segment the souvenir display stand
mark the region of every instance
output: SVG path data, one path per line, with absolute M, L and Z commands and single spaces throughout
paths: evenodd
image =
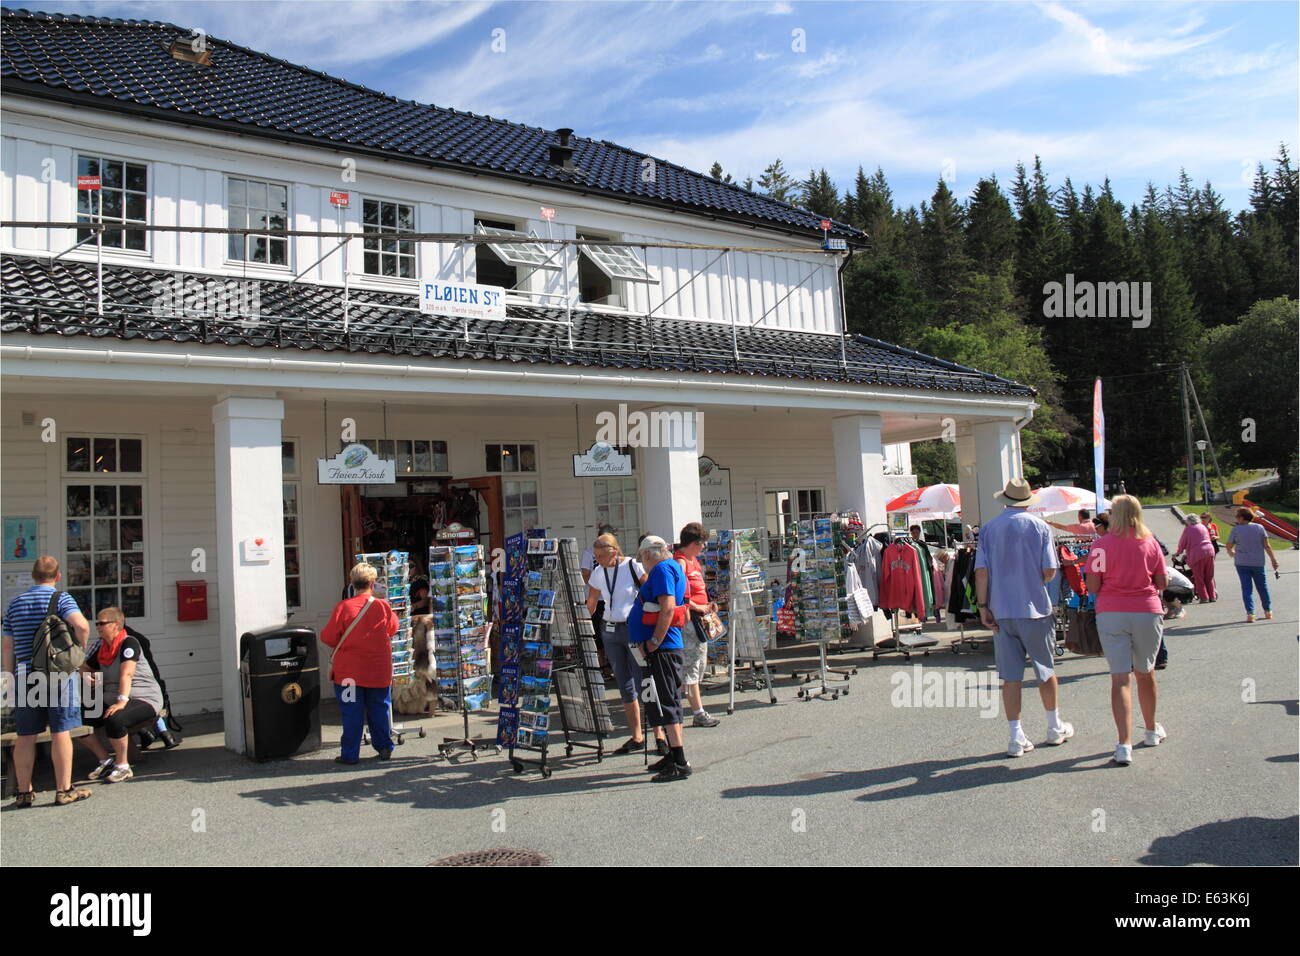
M 923 632 L 923 621 L 916 617 L 910 615 L 905 619 L 901 618 L 901 611 L 895 608 L 887 612 L 891 630 L 890 642 L 889 646 L 882 646 L 880 641 L 872 651 L 872 659 L 877 661 L 882 654 L 900 653 L 907 661 L 914 652 L 929 657 L 929 648 L 937 646 L 939 642 L 938 638 Z M 908 529 L 892 529 L 891 536 L 895 542 L 911 537 Z
M 845 577 L 846 552 L 839 522 L 830 517 L 799 520 L 791 527 L 788 541 L 790 585 L 787 589 L 787 604 L 792 603 L 795 631 L 801 643 L 816 643 L 818 650 L 818 666 L 813 669 L 793 669 L 792 678 L 802 678 L 805 685 L 817 682 L 818 688 L 800 687 L 797 696 L 806 700 L 826 696 L 833 700 L 849 692 L 847 687 L 828 687 L 828 676 L 833 674 L 847 682 L 856 669 L 830 669 L 827 660 L 827 644 L 841 641 L 852 631 L 848 616 Z
M 367 564 L 374 568 L 377 575 L 373 588 L 373 595 L 388 602 L 399 621 L 399 628 L 390 640 L 393 666 L 393 686 L 400 686 L 410 682 L 413 673 L 414 653 L 409 595 L 409 552 L 395 551 L 354 554 L 354 564 Z M 389 723 L 395 744 L 404 744 L 405 727 L 394 723 L 390 698 L 389 711 Z M 363 744 L 369 744 L 370 737 L 368 726 L 363 729 Z M 417 731 L 420 738 L 426 735 L 422 727 Z
M 458 710 L 462 715 L 463 737 L 444 738 L 438 749 L 440 756 L 449 759 L 464 752 L 476 759 L 479 750 L 494 745 L 489 741 L 474 741 L 469 735 L 469 714 L 487 711 L 491 700 L 492 680 L 488 655 L 488 642 L 492 626 L 487 617 L 486 573 L 483 546 L 476 544 L 431 545 L 428 557 L 431 611 L 433 618 L 435 677 L 439 706 L 447 710 Z
M 565 756 L 571 756 L 575 747 L 595 749 L 598 762 L 604 757 L 603 742 L 613 731 L 595 644 L 595 632 L 586 607 L 586 586 L 581 577 L 575 539 L 529 538 L 527 544 L 523 600 L 524 622 L 506 624 L 503 630 L 500 704 L 497 744 L 508 748 L 510 763 L 516 774 L 524 771 L 526 764 L 536 764 L 544 778 L 553 772 L 548 760 L 551 733 L 550 718 L 552 696 L 558 696 L 561 725 L 565 740 Z M 575 734 L 593 734 L 595 742 L 576 740 Z M 538 754 L 536 760 L 518 755 L 528 752 Z
M 776 703 L 766 651 L 772 640 L 771 598 L 764 569 L 767 537 L 762 529 L 712 530 L 701 558 L 709 600 L 718 604 L 718 613 L 725 626 L 725 632 L 719 639 L 710 641 L 708 652 L 711 663 L 727 665 L 729 691 L 727 713 L 734 714 L 736 687 L 768 690 L 769 703 Z M 737 672 L 737 664 L 747 665 L 747 671 L 743 676 Z

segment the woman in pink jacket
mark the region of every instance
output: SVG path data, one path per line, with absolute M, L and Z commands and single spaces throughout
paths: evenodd
M 1176 554 L 1185 556 L 1192 574 L 1194 585 L 1195 595 L 1200 602 L 1205 603 L 1217 600 L 1217 593 L 1214 577 L 1215 569 L 1214 565 L 1215 551 L 1212 537 L 1208 528 L 1194 516 L 1189 516 L 1176 548 Z

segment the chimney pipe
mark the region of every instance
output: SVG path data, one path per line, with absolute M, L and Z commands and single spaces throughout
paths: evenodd
M 572 142 L 573 129 L 567 128 L 560 128 L 556 130 L 558 142 L 549 146 L 548 150 L 550 163 L 559 166 L 564 169 L 574 169 L 573 156 L 575 148 Z

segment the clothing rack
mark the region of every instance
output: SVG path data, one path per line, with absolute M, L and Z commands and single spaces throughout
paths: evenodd
M 977 653 L 982 649 L 993 645 L 993 637 L 991 633 L 986 636 L 970 636 L 966 634 L 967 619 L 963 617 L 959 620 L 959 636 L 951 645 L 951 649 L 954 654 L 959 654 L 966 650 Z M 974 550 L 978 543 L 976 536 L 967 534 L 957 546 L 961 549 Z
M 902 624 L 899 619 L 900 609 L 892 609 L 887 613 L 890 624 L 892 646 L 882 648 L 878 642 L 872 653 L 872 659 L 877 661 L 882 654 L 899 653 L 908 661 L 912 654 L 918 652 L 925 656 L 929 656 L 929 648 L 935 646 L 939 643 L 938 639 L 923 633 L 923 621 L 918 620 L 915 624 Z M 898 529 L 890 528 L 891 547 L 895 540 L 910 538 L 909 529 Z

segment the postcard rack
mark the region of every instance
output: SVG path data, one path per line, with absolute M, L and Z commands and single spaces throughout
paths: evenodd
M 712 530 L 703 555 L 706 583 L 709 599 L 717 603 L 726 631 L 717 641 L 710 641 L 709 658 L 712 663 L 725 663 L 727 667 L 728 700 L 727 713 L 734 714 L 736 689 L 766 689 L 770 703 L 777 703 L 766 653 L 772 639 L 771 597 L 765 574 L 766 539 L 764 529 Z
M 827 662 L 827 647 L 829 643 L 842 640 L 849 628 L 844 566 L 846 553 L 839 521 L 829 516 L 798 521 L 791 528 L 788 543 L 790 554 L 790 596 L 793 600 L 796 631 L 804 643 L 816 643 L 818 651 L 817 667 L 810 668 L 792 668 L 791 677 L 804 681 L 796 695 L 803 700 L 825 697 L 835 700 L 849 692 L 848 687 L 829 687 L 830 676 L 837 676 L 847 682 L 857 668 L 833 668 Z
M 493 742 L 472 740 L 469 733 L 469 714 L 485 712 L 491 700 L 492 680 L 488 657 L 488 646 L 492 625 L 487 619 L 486 571 L 482 545 L 456 545 L 434 545 L 429 548 L 429 569 L 431 612 L 433 618 L 435 681 L 440 708 L 458 710 L 462 716 L 462 736 L 444 738 L 438 749 L 439 755 L 448 760 L 466 752 L 475 760 L 479 750 L 494 746 Z
M 579 569 L 575 539 L 531 538 L 527 542 L 526 572 L 524 576 L 524 622 L 503 628 L 498 746 L 508 747 L 512 770 L 521 774 L 529 764 L 536 765 L 544 779 L 550 777 L 551 702 L 557 695 L 566 756 L 571 756 L 575 747 L 595 749 L 598 762 L 604 756 L 604 739 L 613 733 L 595 642 L 594 628 L 585 604 L 585 587 Z M 575 734 L 593 734 L 595 743 L 576 739 Z M 524 752 L 538 754 L 535 758 L 523 757 Z

